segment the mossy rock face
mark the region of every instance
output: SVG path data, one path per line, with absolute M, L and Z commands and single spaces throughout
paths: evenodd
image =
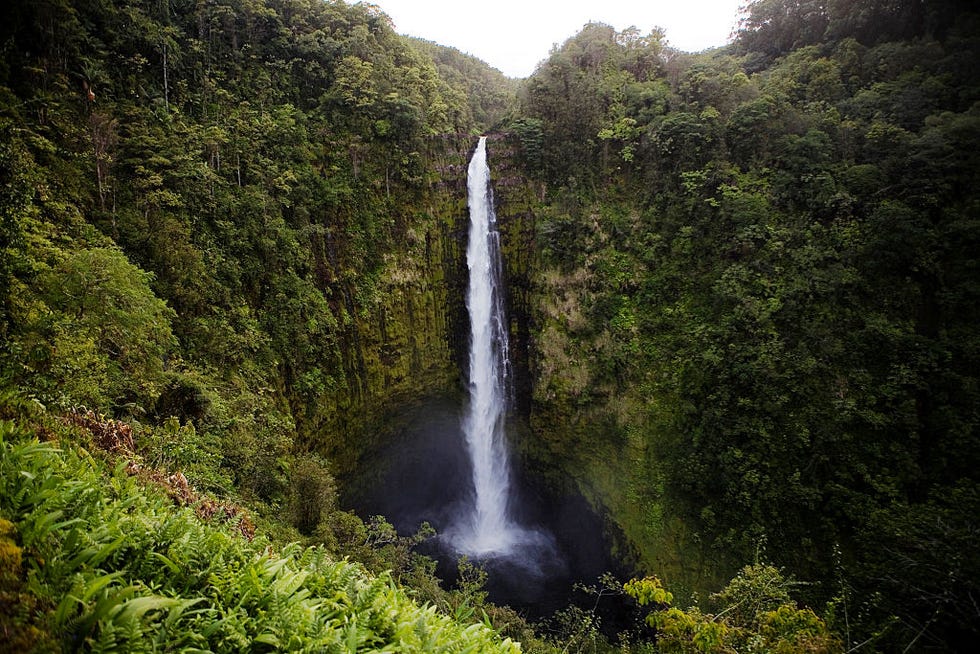
M 429 398 L 457 394 L 467 351 L 468 321 L 465 308 L 466 268 L 465 258 L 467 213 L 466 184 L 467 162 L 477 138 L 466 135 L 432 137 L 426 154 L 428 178 L 423 188 L 397 205 L 398 238 L 392 238 L 392 249 L 384 254 L 382 271 L 371 298 L 347 298 L 348 318 L 341 337 L 341 373 L 332 375 L 343 380 L 325 394 L 318 406 L 308 410 L 303 429 L 312 446 L 334 462 L 338 476 L 345 477 L 355 473 L 363 453 L 383 443 L 393 432 L 399 415 Z
M 342 341 L 343 382 L 327 395 L 301 431 L 314 441 L 310 444 L 334 462 L 340 478 L 349 477 L 359 470 L 364 454 L 383 446 L 399 429 L 401 417 L 432 398 L 460 397 L 464 388 L 468 358 L 469 321 L 465 305 L 467 274 L 465 255 L 468 226 L 467 167 L 478 138 L 470 135 L 444 135 L 431 138 L 426 156 L 427 185 L 421 192 L 398 205 L 402 236 L 385 256 L 384 272 L 374 297 L 351 313 Z M 502 247 L 506 306 L 510 322 L 511 352 L 518 415 L 526 419 L 530 412 L 531 386 L 530 361 L 533 280 L 538 268 L 534 224 L 543 188 L 524 174 L 517 140 L 510 134 L 488 135 L 488 157 Z
M 512 171 L 501 165 L 505 181 L 496 192 L 508 280 L 508 294 L 520 414 L 529 427 L 517 442 L 519 455 L 527 469 L 533 469 L 548 487 L 578 491 L 608 520 L 616 554 L 628 564 L 663 575 L 683 596 L 710 573 L 695 536 L 672 512 L 664 487 L 665 474 L 650 440 L 664 428 L 650 418 L 652 401 L 640 385 L 623 388 L 619 379 L 609 373 L 609 362 L 618 354 L 610 325 L 594 321 L 590 305 L 595 295 L 596 273 L 589 265 L 562 267 L 549 262 L 546 242 L 537 242 L 542 224 L 585 224 L 589 229 L 572 237 L 601 243 L 608 213 L 621 212 L 630 220 L 629 211 L 613 205 L 598 207 L 558 208 L 549 204 L 543 189 L 519 174 L 519 161 L 513 154 L 505 155 L 507 141 L 503 140 L 496 161 L 513 161 Z
M 385 256 L 385 271 L 376 296 L 352 315 L 343 336 L 343 381 L 316 410 L 304 432 L 315 435 L 312 445 L 332 461 L 336 474 L 351 495 L 378 475 L 376 454 L 398 438 L 409 418 L 437 398 L 462 398 L 465 388 L 469 327 L 465 304 L 467 273 L 465 258 L 468 217 L 466 173 L 477 138 L 465 135 L 433 138 L 426 168 L 433 174 L 425 191 L 399 208 L 404 235 Z M 582 342 L 564 342 L 575 330 L 569 328 L 567 315 L 549 317 L 546 302 L 577 295 L 587 280 L 560 280 L 543 267 L 536 237 L 536 222 L 544 211 L 544 186 L 525 175 L 516 138 L 507 134 L 491 134 L 487 146 L 503 258 L 505 297 L 510 326 L 512 368 L 514 373 L 517 428 L 511 436 L 522 468 L 535 471 L 536 480 L 553 491 L 582 493 L 593 506 L 610 515 L 620 554 L 642 558 L 650 552 L 636 552 L 633 543 L 662 543 L 666 532 L 647 518 L 660 506 L 650 502 L 655 490 L 619 481 L 635 479 L 633 465 L 646 454 L 610 435 L 622 432 L 621 418 L 632 411 L 629 406 L 606 406 L 596 394 L 588 361 L 565 360 L 562 356 L 582 349 Z M 560 314 L 570 307 L 553 306 Z
M 515 397 L 519 414 L 526 416 L 530 413 L 531 384 L 530 364 L 532 283 L 538 267 L 537 247 L 535 241 L 535 221 L 541 190 L 538 184 L 526 176 L 521 163 L 519 142 L 513 134 L 495 134 L 488 137 L 488 153 L 498 226 L 500 232 L 506 293 L 505 297 L 510 325 L 511 362 L 515 375 Z

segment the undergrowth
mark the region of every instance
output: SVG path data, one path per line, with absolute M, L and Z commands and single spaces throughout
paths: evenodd
M 0 589 L 4 610 L 1 625 L 8 648 L 21 650 L 154 651 L 264 651 L 275 650 L 341 652 L 519 652 L 520 646 L 479 623 L 465 625 L 437 612 L 436 607 L 416 604 L 387 574 L 371 576 L 359 564 L 333 559 L 324 548 L 290 545 L 276 551 L 261 535 L 250 541 L 234 531 L 236 526 L 203 521 L 192 506 L 176 506 L 164 490 L 127 473 L 124 462 L 112 468 L 82 449 L 39 441 L 33 432 L 8 420 L 0 423 Z

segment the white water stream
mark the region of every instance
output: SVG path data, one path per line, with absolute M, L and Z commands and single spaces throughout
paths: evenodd
M 508 404 L 509 365 L 508 354 L 508 332 L 501 287 L 502 264 L 486 149 L 486 137 L 481 137 L 468 169 L 468 194 L 470 221 L 467 251 L 469 282 L 466 302 L 470 318 L 469 385 L 470 401 L 462 426 L 473 469 L 474 501 L 471 513 L 463 518 L 450 535 L 454 548 L 468 556 L 507 555 L 517 545 L 526 540 L 527 532 L 513 521 L 509 513 L 510 475 L 505 427 Z

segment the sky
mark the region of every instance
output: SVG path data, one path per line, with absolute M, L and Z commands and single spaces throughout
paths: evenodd
M 727 43 L 737 22 L 738 8 L 747 0 L 383 0 L 368 0 L 392 18 L 397 32 L 454 47 L 481 59 L 510 77 L 522 78 L 531 75 L 538 63 L 546 59 L 553 45 L 559 45 L 576 34 L 590 21 L 608 24 L 620 31 L 634 25 L 645 35 L 658 26 L 665 30 L 668 44 L 677 49 L 694 52 Z

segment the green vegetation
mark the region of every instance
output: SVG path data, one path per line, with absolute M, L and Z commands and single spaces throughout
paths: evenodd
M 446 173 L 465 159 L 471 134 L 502 111 L 500 91 L 487 94 L 487 105 L 460 90 L 476 86 L 467 76 L 508 84 L 500 74 L 469 60 L 444 65 L 445 80 L 425 49 L 394 34 L 386 17 L 370 6 L 318 1 L 5 2 L 0 13 L 0 376 L 4 398 L 19 398 L 5 416 L 25 423 L 5 436 L 5 472 L 13 482 L 48 484 L 44 504 L 14 504 L 30 487 L 10 486 L 1 509 L 5 565 L 4 642 L 19 651 L 6 626 L 42 649 L 213 649 L 322 647 L 481 650 L 501 641 L 469 623 L 481 619 L 479 592 L 442 589 L 429 562 L 409 550 L 421 537 L 401 537 L 381 518 L 366 523 L 338 506 L 336 477 L 349 476 L 391 411 L 431 394 L 456 393 L 452 335 L 459 246 L 451 235 L 465 202 Z M 270 551 L 197 523 L 187 508 L 175 513 L 162 493 L 204 517 L 232 512 L 242 534 L 273 540 Z M 27 433 L 60 438 L 63 452 L 44 447 L 22 445 Z M 192 582 L 171 573 L 192 570 L 202 555 L 217 567 Z M 77 449 L 82 446 L 112 452 L 109 470 Z M 415 606 L 390 578 L 417 585 Z M 60 512 L 66 515 L 35 534 L 33 521 Z M 161 526 L 182 544 L 153 543 Z M 371 572 L 336 562 L 347 556 L 357 557 Z M 291 539 L 320 549 L 286 546 Z M 59 415 L 76 427 L 66 434 Z M 335 608 L 312 616 L 317 604 Z
M 480 60 L 456 49 L 419 39 L 411 39 L 412 45 L 432 60 L 440 77 L 459 94 L 459 98 L 468 105 L 471 117 L 481 133 L 498 127 L 508 116 L 515 106 L 518 81 L 507 78 L 501 73 Z
M 715 590 L 762 546 L 771 561 L 812 584 L 802 590 L 811 607 L 844 600 L 849 612 L 848 648 L 871 637 L 868 647 L 953 649 L 978 635 L 975 607 L 980 558 L 967 543 L 978 527 L 978 287 L 980 91 L 975 72 L 980 18 L 963 3 L 761 1 L 752 3 L 733 46 L 697 55 L 672 52 L 661 37 L 591 23 L 554 53 L 525 84 L 516 135 L 525 140 L 527 169 L 548 185 L 534 240 L 541 254 L 532 302 L 534 401 L 530 419 L 539 439 L 525 444 L 528 456 L 559 467 L 613 514 L 641 565 L 683 596 Z
M 453 49 L 398 36 L 377 8 L 329 0 L 45 0 L 6 2 L 0 11 L 0 642 L 14 651 L 125 650 L 514 651 L 542 652 L 943 651 L 977 639 L 980 361 L 978 178 L 980 145 L 980 17 L 968 1 L 760 0 L 750 3 L 733 45 L 696 55 L 673 51 L 663 35 L 590 23 L 520 83 Z M 346 488 L 371 481 L 361 457 L 397 429 L 397 415 L 426 398 L 458 394 L 465 326 L 461 221 L 465 220 L 465 162 L 475 133 L 505 126 L 491 141 L 510 291 L 515 367 L 530 428 L 519 440 L 528 468 L 559 489 L 574 483 L 623 531 L 622 551 L 644 578 L 588 590 L 631 603 L 633 624 L 606 635 L 595 611 L 572 607 L 538 626 L 486 601 L 483 570 L 463 562 L 458 587 L 445 590 L 415 546 L 432 533 L 398 534 L 382 516 L 365 521 L 339 504 Z
M 452 234 L 463 201 L 436 176 L 465 155 L 469 132 L 482 125 L 472 117 L 499 114 L 500 92 L 488 95 L 488 107 L 462 95 L 471 73 L 485 80 L 505 78 L 470 61 L 447 83 L 425 53 L 393 33 L 386 17 L 368 6 L 329 2 L 13 2 L 0 9 L 4 62 L 0 70 L 0 249 L 0 378 L 51 408 L 86 407 L 139 421 L 149 434 L 171 416 L 191 431 L 194 453 L 179 464 L 203 457 L 209 462 L 192 471 L 195 484 L 237 490 L 273 504 L 284 500 L 288 456 L 313 447 L 350 475 L 364 446 L 363 431 L 384 422 L 386 412 L 426 395 L 456 392 L 449 310 L 460 255 Z
M 263 538 L 249 540 L 215 520 L 201 520 L 203 505 L 178 509 L 162 490 L 135 477 L 124 460 L 111 472 L 90 455 L 31 439 L 10 421 L 0 422 L 0 511 L 6 518 L 0 522 L 0 554 L 4 634 L 11 650 L 56 650 L 56 642 L 66 649 L 93 651 L 181 651 L 304 650 L 335 651 L 518 652 L 519 647 L 480 624 L 465 626 L 429 606 L 419 606 L 386 573 L 370 577 L 361 565 L 334 558 L 322 547 L 303 547 L 293 544 L 276 550 Z M 242 515 L 230 517 L 231 525 L 241 531 Z
M 799 609 L 787 590 L 794 584 L 784 578 L 778 570 L 769 565 L 747 566 L 720 592 L 710 598 L 721 606 L 717 614 L 703 614 L 696 606 L 685 611 L 672 606 L 674 600 L 672 594 L 664 588 L 658 578 L 633 579 L 625 584 L 624 591 L 642 606 L 650 606 L 651 610 L 644 620 L 657 631 L 658 651 L 682 653 L 767 652 L 791 652 L 830 653 L 843 651 L 840 642 L 828 629 L 825 623 L 808 608 Z

